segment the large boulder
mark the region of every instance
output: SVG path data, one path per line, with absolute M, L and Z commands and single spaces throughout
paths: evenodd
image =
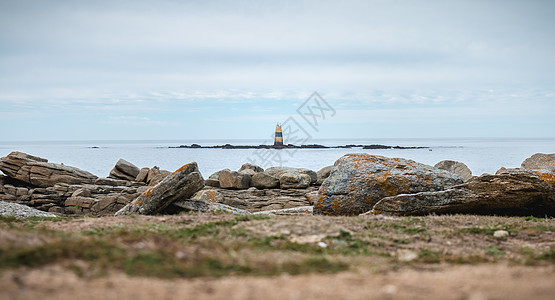
M 262 172 L 261 173 L 257 173 L 252 176 L 251 181 L 251 185 L 259 189 L 269 189 L 278 188 L 280 184 L 280 180 L 279 179 L 275 177 Z
M 323 168 L 316 172 L 317 176 L 316 186 L 317 185 L 321 185 L 324 181 L 327 177 L 328 178 L 331 173 L 333 166 L 327 166 Z
M 204 187 L 204 180 L 198 168 L 197 164 L 194 162 L 185 165 L 178 169 L 155 186 L 144 192 L 133 201 L 118 211 L 115 215 L 146 214 L 156 214 L 169 206 L 172 202 L 180 200 L 189 199 L 191 196 Z
M 315 204 L 314 212 L 318 214 L 335 215 L 355 215 L 369 211 L 381 198 L 402 194 L 409 194 L 427 191 L 440 191 L 463 183 L 463 179 L 458 175 L 410 160 L 399 158 L 391 158 L 363 153 L 347 154 L 336 161 L 330 175 L 324 182 L 320 188 L 318 198 Z
M 549 154 L 537 153 L 526 159 L 525 159 L 521 165 L 521 168 L 525 170 L 544 170 L 550 172 L 555 172 L 555 154 Z
M 247 189 L 250 187 L 251 177 L 249 174 L 242 173 L 234 171 L 230 171 L 229 169 L 224 169 L 219 172 L 219 184 L 221 188 L 232 189 Z
M 471 170 L 467 167 L 464 163 L 450 160 L 444 160 L 439 162 L 433 167 L 440 169 L 445 170 L 454 174 L 458 175 L 463 178 L 464 181 L 466 182 L 472 179 L 473 177 Z
M 555 216 L 555 187 L 536 174 L 522 171 L 518 172 L 511 171 L 494 175 L 483 175 L 474 179 L 469 182 L 444 191 L 426 192 L 408 195 L 398 195 L 381 199 L 374 207 L 374 213 L 381 213 L 401 215 L 414 215 L 463 213 L 509 215 L 522 215 Z
M 50 163 L 45 159 L 17 151 L 11 153 L 5 157 L 0 158 L 0 170 L 9 177 L 39 187 L 53 187 L 56 183 L 79 184 L 91 183 L 95 181 L 98 177 L 86 171 L 73 167 L 60 164 Z
M 110 172 L 108 178 L 111 178 L 125 180 L 135 180 L 139 174 L 140 173 L 140 169 L 136 166 L 129 162 L 123 159 L 119 159 L 115 166 L 114 167 Z

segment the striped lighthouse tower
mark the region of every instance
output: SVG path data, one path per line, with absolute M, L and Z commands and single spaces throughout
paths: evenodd
M 274 146 L 283 146 L 283 141 L 282 130 L 281 125 L 277 124 L 276 127 L 275 133 Z

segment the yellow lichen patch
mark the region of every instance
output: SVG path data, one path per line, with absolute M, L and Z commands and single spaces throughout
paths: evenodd
M 149 188 L 147 191 L 143 192 L 143 194 L 141 196 L 149 197 L 151 193 L 153 188 Z
M 539 171 L 535 171 L 533 172 L 537 174 L 541 177 L 539 178 L 551 184 L 555 183 L 555 173 L 544 173 Z
M 189 164 L 186 164 L 181 167 L 172 173 L 171 175 L 173 175 L 184 170 L 185 168 L 191 164 L 192 163 L 187 163 Z

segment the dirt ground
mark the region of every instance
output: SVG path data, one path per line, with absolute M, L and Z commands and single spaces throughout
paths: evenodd
M 0 269 L 0 299 L 291 299 L 555 299 L 555 264 L 553 258 L 555 236 L 553 219 L 464 216 L 436 216 L 412 218 L 387 218 L 371 216 L 347 217 L 298 216 L 276 216 L 259 219 L 246 219 L 230 223 L 224 222 L 237 220 L 235 216 L 214 214 L 188 214 L 176 216 L 150 216 L 65 219 L 54 221 L 43 220 L 24 222 L 5 220 L 0 225 L 0 257 L 46 245 L 55 241 L 90 238 L 92 232 L 104 231 L 100 239 L 124 245 L 130 249 L 137 241 L 154 249 L 166 248 L 174 252 L 178 248 L 185 253 L 208 253 L 234 265 L 250 265 L 254 271 L 257 265 L 271 262 L 298 261 L 307 257 L 322 256 L 331 262 L 339 261 L 349 267 L 336 271 L 310 269 L 292 272 L 287 269 L 271 275 L 229 273 L 223 275 L 162 278 L 158 276 L 131 273 L 120 268 L 96 264 L 95 260 L 83 261 L 75 253 L 40 265 L 16 265 Z M 197 228 L 203 224 L 212 224 L 221 230 L 204 233 L 195 230 L 195 237 L 182 238 L 174 243 L 160 236 L 184 227 Z M 255 239 L 280 236 L 271 240 L 272 249 L 261 250 L 266 244 L 252 244 Z M 508 239 L 495 239 L 491 233 L 498 229 L 506 229 L 509 233 Z M 127 231 L 107 231 L 124 227 L 141 233 L 139 241 Z M 89 270 L 104 268 L 100 275 L 94 272 L 76 272 L 76 266 L 81 270 Z M 319 242 L 327 248 L 322 251 L 314 245 Z

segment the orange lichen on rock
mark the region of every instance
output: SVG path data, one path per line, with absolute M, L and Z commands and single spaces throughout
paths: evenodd
M 186 164 L 181 167 L 172 173 L 171 175 L 173 175 L 184 170 L 185 168 L 191 164 L 192 163 L 187 163 L 189 164 Z M 193 163 L 195 163 L 194 161 Z
M 143 193 L 141 196 L 149 197 L 151 193 L 153 188 L 150 188 L 144 192 Z
M 551 184 L 555 183 L 555 173 L 546 173 L 538 171 L 534 171 L 534 173 L 538 174 L 541 177 L 539 178 Z

